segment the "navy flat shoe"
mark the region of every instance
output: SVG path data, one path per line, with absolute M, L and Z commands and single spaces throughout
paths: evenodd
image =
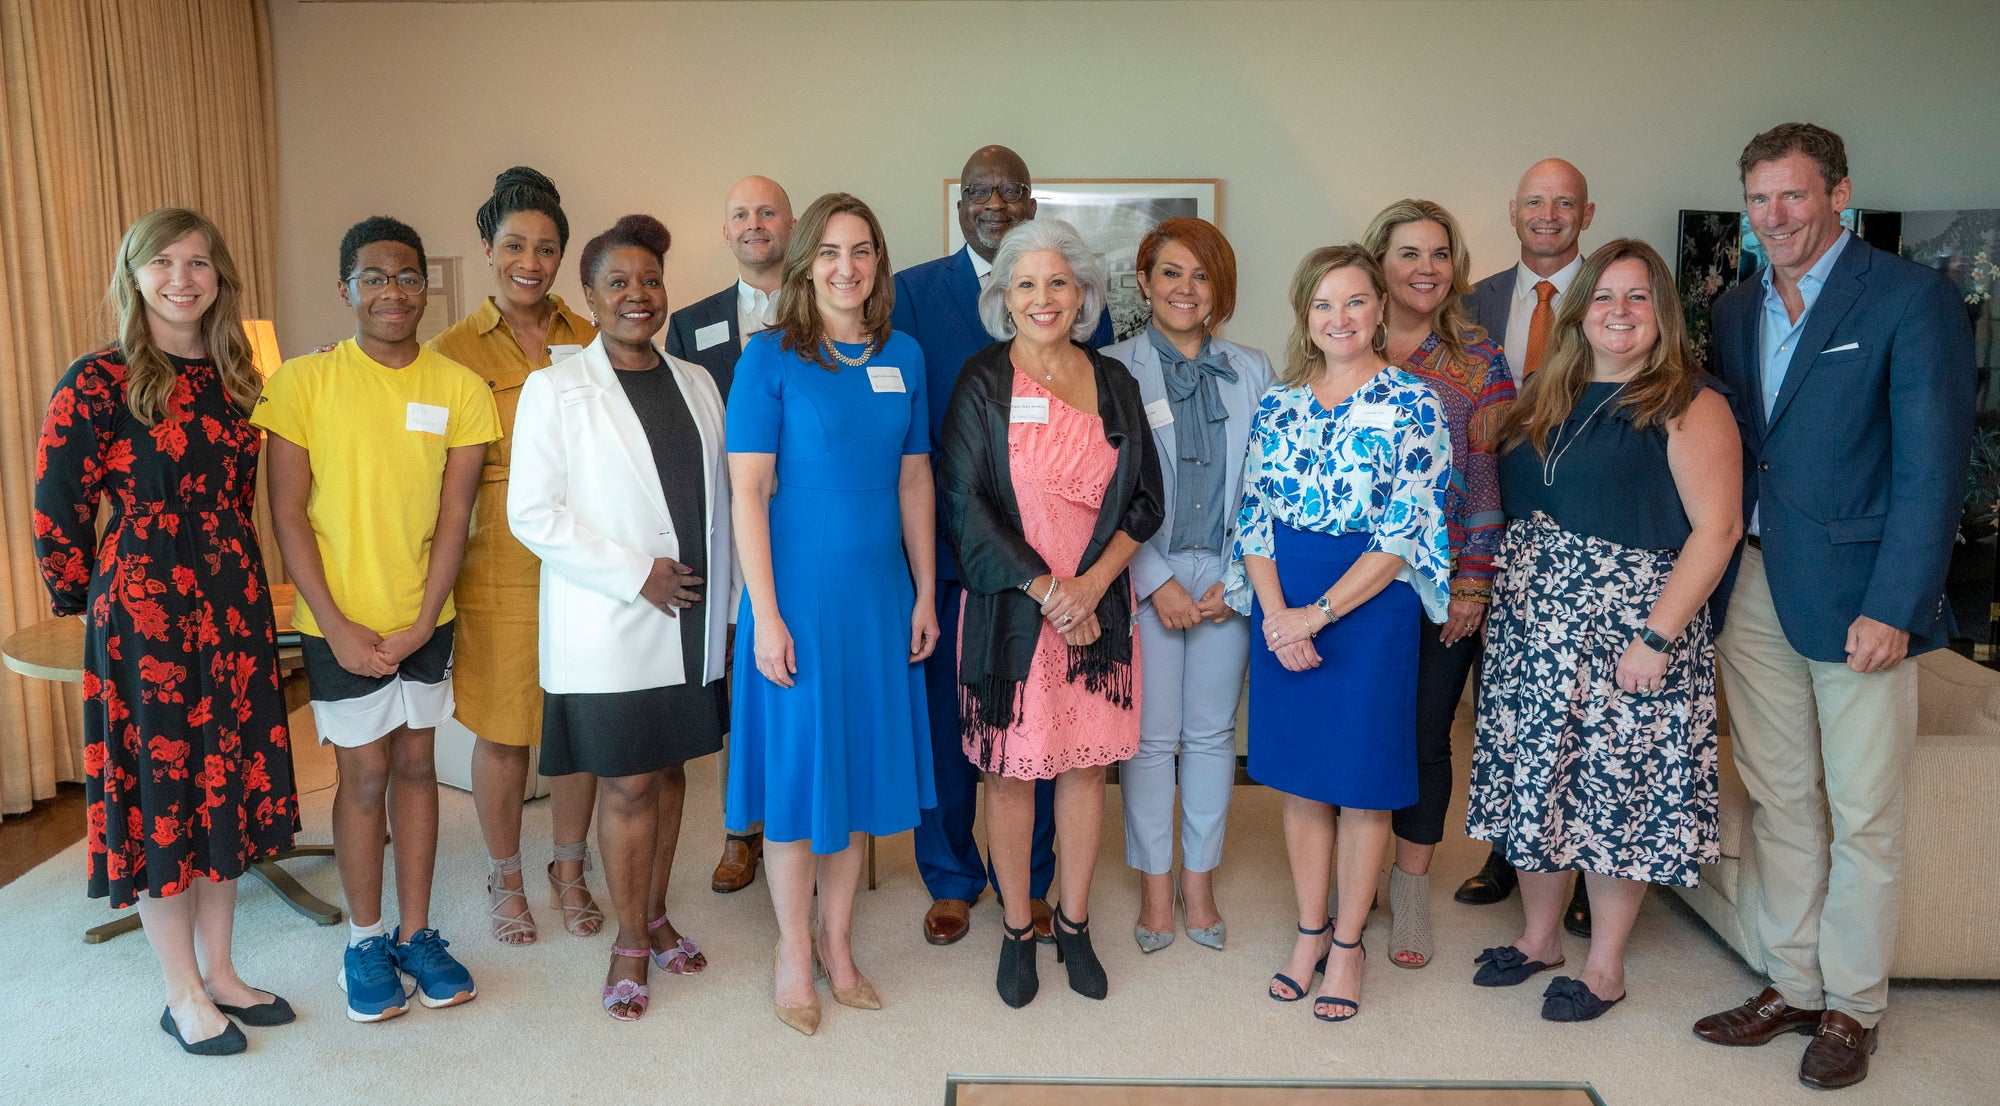
M 286 1024 L 295 1020 L 295 1012 L 284 998 L 273 993 L 272 1001 L 248 1007 L 240 1007 L 217 1003 L 217 1008 L 223 1013 L 238 1019 L 244 1024 L 254 1027 L 268 1027 Z
M 1560 958 L 1552 963 L 1528 959 L 1515 945 L 1485 949 L 1474 961 L 1479 967 L 1473 978 L 1474 985 L 1486 987 L 1512 986 L 1523 982 L 1535 974 L 1562 966 L 1567 960 Z
M 159 1025 L 163 1030 L 173 1037 L 183 1050 L 191 1055 L 210 1056 L 230 1055 L 243 1052 L 247 1047 L 247 1039 L 234 1022 L 228 1022 L 224 1032 L 191 1044 L 183 1039 L 169 1008 L 164 1008 Z
M 1541 1014 L 1542 1019 L 1557 1022 L 1582 1022 L 1596 1019 L 1624 999 L 1625 994 L 1609 1000 L 1600 999 L 1581 980 L 1559 975 L 1551 981 L 1544 993 L 1544 1002 Z

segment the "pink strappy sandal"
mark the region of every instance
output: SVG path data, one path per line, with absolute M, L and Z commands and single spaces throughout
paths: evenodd
M 706 958 L 693 940 L 682 935 L 672 947 L 650 954 L 660 969 L 676 975 L 692 975 L 703 971 L 707 965 Z M 665 914 L 647 924 L 648 933 L 656 931 L 667 923 L 669 917 Z
M 613 1018 L 623 1021 L 635 1021 L 644 1015 L 649 1005 L 650 999 L 649 985 L 628 979 L 624 979 L 604 986 L 602 999 L 604 1008 Z M 632 949 L 613 946 L 612 955 L 637 958 L 643 961 L 650 956 L 650 949 Z

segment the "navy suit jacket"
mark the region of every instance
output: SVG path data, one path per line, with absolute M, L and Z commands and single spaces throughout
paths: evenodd
M 671 315 L 665 345 L 667 354 L 702 365 L 711 374 L 726 403 L 733 377 L 733 371 L 742 349 L 737 312 L 738 284 L 734 282 L 722 291 L 682 308 Z M 726 322 L 728 339 L 703 349 L 696 349 L 696 331 L 719 322 Z
M 1488 339 L 1496 346 L 1504 346 L 1509 321 L 1518 265 L 1511 265 L 1505 269 L 1479 281 L 1464 301 L 1475 323 L 1487 331 Z M 1507 351 L 1510 366 L 1518 364 L 1517 351 Z
M 1811 660 L 1845 662 L 1847 628 L 1861 614 L 1909 632 L 1911 656 L 1947 645 L 1953 625 L 1942 589 L 1961 514 L 1970 450 L 1976 373 L 1971 332 L 1959 289 L 1946 275 L 1854 239 L 1846 244 L 1808 316 L 1768 420 L 1762 402 L 1760 329 L 1764 291 L 1761 280 L 1748 280 L 1720 296 L 1713 309 L 1715 360 L 1739 425 L 1744 448 L 1744 520 L 1758 507 L 1761 547 L 1777 614 L 1790 646 Z M 1735 565 L 1717 588 L 1723 606 L 1734 583 Z
M 995 341 L 980 321 L 977 303 L 980 289 L 966 246 L 947 256 L 904 269 L 896 274 L 892 328 L 915 338 L 924 354 L 933 451 L 939 448 L 945 414 L 960 371 L 967 360 Z M 940 529 L 937 578 L 956 581 L 957 569 L 942 534 L 944 516 L 941 505 L 937 516 Z M 1111 344 L 1113 339 L 1108 311 L 1103 313 L 1087 345 L 1095 350 Z

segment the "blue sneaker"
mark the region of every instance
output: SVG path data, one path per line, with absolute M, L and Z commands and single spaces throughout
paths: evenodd
M 448 942 L 432 927 L 416 932 L 408 942 L 397 942 L 394 947 L 396 967 L 416 980 L 418 998 L 427 1008 L 441 1008 L 472 1000 L 476 995 L 476 989 L 468 971 L 447 952 Z M 391 935 L 400 937 L 400 928 Z
M 337 982 L 347 997 L 347 1016 L 352 1020 L 365 1023 L 388 1019 L 407 1012 L 407 995 L 398 972 L 390 938 L 386 935 L 377 935 L 345 949 L 343 968 Z

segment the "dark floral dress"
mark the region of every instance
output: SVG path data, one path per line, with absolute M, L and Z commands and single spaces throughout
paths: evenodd
M 33 520 L 37 560 L 59 617 L 87 613 L 82 697 L 87 809 L 88 895 L 131 906 L 143 890 L 163 897 L 183 891 L 194 877 L 233 880 L 252 863 L 290 846 L 300 826 L 271 605 L 252 514 L 259 435 L 230 400 L 210 363 L 173 359 L 178 377 L 164 416 L 147 428 L 126 408 L 126 365 L 116 348 L 85 356 L 70 366 L 52 397 L 38 446 Z M 99 501 L 109 494 L 113 507 L 101 541 L 93 542 Z

